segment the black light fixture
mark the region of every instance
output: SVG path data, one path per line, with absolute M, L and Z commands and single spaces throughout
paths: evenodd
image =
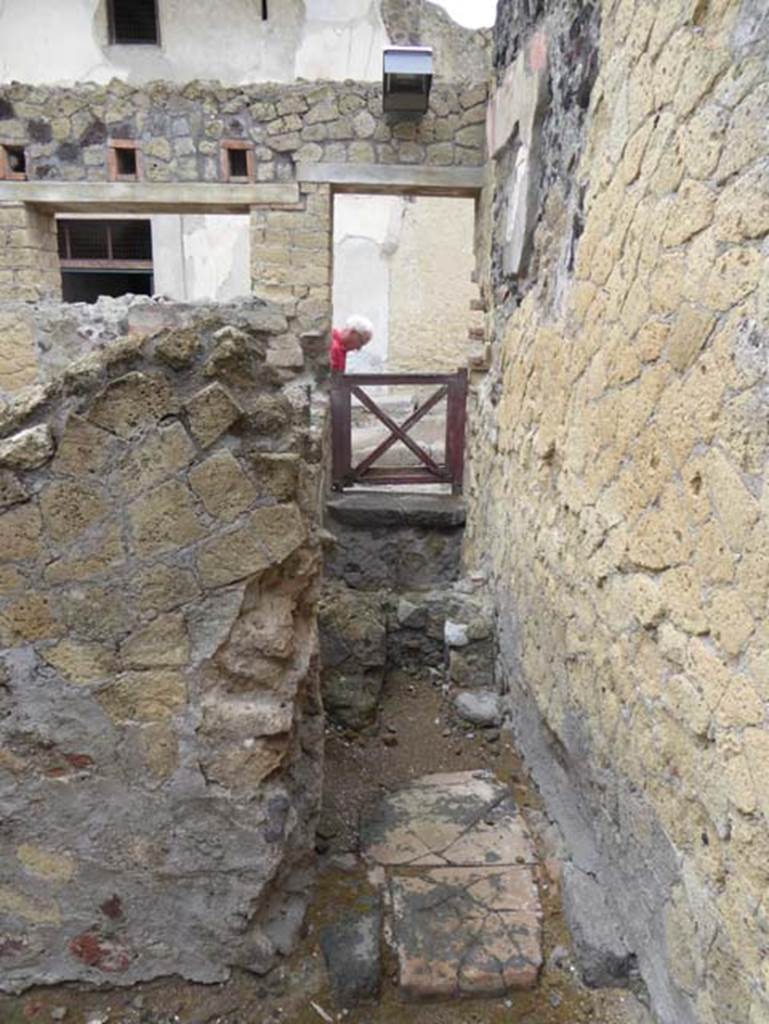
M 385 113 L 402 113 L 425 114 L 428 109 L 433 73 L 433 52 L 431 47 L 403 46 L 385 47 L 383 63 L 383 109 Z

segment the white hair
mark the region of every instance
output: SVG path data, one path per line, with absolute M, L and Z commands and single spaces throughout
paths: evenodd
M 353 315 L 348 317 L 345 323 L 345 329 L 352 331 L 358 334 L 363 338 L 369 339 L 373 338 L 374 328 L 370 320 L 363 316 L 357 315 Z

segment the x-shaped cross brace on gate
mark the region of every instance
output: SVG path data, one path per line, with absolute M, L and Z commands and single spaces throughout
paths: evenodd
M 423 448 L 408 435 L 408 431 L 412 428 L 448 394 L 448 388 L 444 385 L 399 425 L 375 404 L 373 399 L 359 386 L 353 386 L 351 393 L 389 429 L 391 435 L 353 469 L 354 477 L 360 479 L 397 441 L 401 441 L 427 468 L 439 480 L 447 480 L 447 474 L 430 456 Z

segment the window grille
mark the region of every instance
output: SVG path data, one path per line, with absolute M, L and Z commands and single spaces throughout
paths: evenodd
M 83 268 L 119 264 L 124 267 L 132 265 L 139 269 L 152 269 L 152 255 L 151 224 L 149 220 L 118 220 L 112 221 L 69 219 L 57 221 L 59 254 L 63 266 Z
M 158 12 L 156 0 L 109 0 L 110 42 L 114 44 L 157 44 L 159 40 Z
M 59 255 L 62 274 L 62 293 L 65 302 L 94 302 L 102 295 L 120 296 L 127 293 L 152 295 L 154 288 L 151 231 L 151 222 L 147 220 L 113 220 L 61 219 L 57 221 Z

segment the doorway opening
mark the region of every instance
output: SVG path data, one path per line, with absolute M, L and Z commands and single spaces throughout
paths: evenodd
M 475 203 L 473 198 L 420 195 L 341 194 L 334 197 L 333 319 L 338 328 L 352 315 L 363 315 L 371 321 L 375 333 L 368 345 L 347 355 L 346 376 L 336 379 L 332 390 L 335 456 L 334 486 L 340 489 L 385 485 L 442 492 L 460 489 L 464 438 L 464 372 L 478 345 L 474 333 L 480 296 L 474 273 Z

